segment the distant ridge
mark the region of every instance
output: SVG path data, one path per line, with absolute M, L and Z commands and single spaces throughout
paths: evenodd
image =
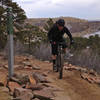
M 70 17 L 54 17 L 56 18 L 52 18 L 55 23 L 58 19 L 63 18 L 65 20 L 66 24 L 66 25 L 70 30 L 74 37 L 75 36 L 84 36 L 84 35 L 99 31 L 100 31 L 100 21 L 93 21 L 95 20 L 92 21 L 78 18 Z M 25 23 L 29 23 L 33 25 L 38 26 L 41 28 L 43 28 L 48 20 L 50 18 L 30 18 L 26 20 Z

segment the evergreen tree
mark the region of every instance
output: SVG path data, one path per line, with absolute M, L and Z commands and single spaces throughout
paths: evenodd
M 48 31 L 50 30 L 54 23 L 52 19 L 53 18 L 49 18 L 49 19 L 46 23 L 44 27 L 45 30 Z
M 7 22 L 7 9 L 5 8 L 10 7 L 12 7 L 13 11 L 13 20 L 14 22 L 13 21 L 14 27 L 14 29 L 18 30 L 19 32 L 21 28 L 22 30 L 23 26 L 24 25 L 22 25 L 24 21 L 26 18 L 26 16 L 24 10 L 18 6 L 19 5 L 15 2 L 12 2 L 12 0 L 0 0 L 0 37 L 1 45 L 0 45 L 2 49 L 5 45 L 7 40 L 7 33 L 6 28 L 7 24 L 6 26 Z M 15 34 L 16 36 L 16 33 Z
M 39 27 L 31 25 L 27 23 L 27 24 L 24 25 L 24 29 L 16 33 L 17 36 L 20 41 L 24 44 L 28 45 L 29 51 L 30 51 L 34 44 L 40 43 L 41 42 L 45 40 L 46 38 L 46 33 L 42 31 Z

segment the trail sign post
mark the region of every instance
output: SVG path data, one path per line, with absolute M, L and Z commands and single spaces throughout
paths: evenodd
M 14 62 L 14 58 L 13 45 L 13 19 L 12 12 L 12 8 L 7 8 L 7 30 L 9 38 L 8 36 L 9 49 L 8 60 L 8 65 L 9 77 L 10 79 L 13 75 L 13 70 Z

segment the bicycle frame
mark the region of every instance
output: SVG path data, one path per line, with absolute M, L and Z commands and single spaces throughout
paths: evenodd
M 56 60 L 57 67 L 57 71 L 59 71 L 59 79 L 62 79 L 63 75 L 63 70 L 64 58 L 64 54 L 63 50 L 62 43 L 59 43 L 58 46 L 58 54 Z

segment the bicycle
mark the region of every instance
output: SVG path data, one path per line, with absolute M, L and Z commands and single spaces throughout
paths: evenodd
M 59 72 L 59 79 L 62 79 L 63 75 L 63 71 L 64 61 L 64 55 L 63 42 L 59 42 L 61 43 L 58 43 L 58 54 L 56 58 L 56 71 Z M 53 71 L 55 69 L 53 65 Z

